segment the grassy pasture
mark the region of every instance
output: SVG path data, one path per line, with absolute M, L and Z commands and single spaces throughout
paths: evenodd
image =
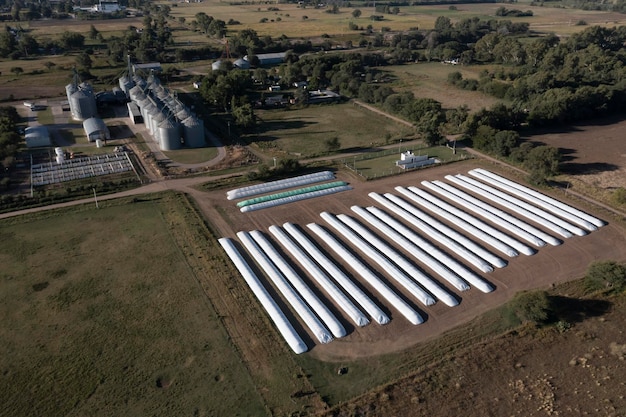
M 598 11 L 589 11 L 547 6 L 533 6 L 528 2 L 517 2 L 507 8 L 533 11 L 533 17 L 512 17 L 502 18 L 495 15 L 497 9 L 503 5 L 499 3 L 471 4 L 456 5 L 457 10 L 450 10 L 448 5 L 432 5 L 400 7 L 399 15 L 385 15 L 383 21 L 375 22 L 370 20 L 370 15 L 377 14 L 373 7 L 359 7 L 359 3 L 353 3 L 353 7 L 344 7 L 336 14 L 326 13 L 326 8 L 301 8 L 296 4 L 252 4 L 232 5 L 214 0 L 210 0 L 200 3 L 179 3 L 177 7 L 172 7 L 170 14 L 176 18 L 185 17 L 187 26 L 197 12 L 203 12 L 227 22 L 231 19 L 239 21 L 242 25 L 230 25 L 228 30 L 237 31 L 248 28 L 254 29 L 259 35 L 277 37 L 283 34 L 291 38 L 316 38 L 323 34 L 339 37 L 358 36 L 359 32 L 348 30 L 348 25 L 351 21 L 361 27 L 372 25 L 375 32 L 385 26 L 394 31 L 406 30 L 410 28 L 432 29 L 438 16 L 447 16 L 454 22 L 463 18 L 504 19 L 516 22 L 528 22 L 532 31 L 544 33 L 554 32 L 561 35 L 568 35 L 586 28 L 575 24 L 582 19 L 590 25 L 616 26 L 626 23 L 626 17 L 618 13 Z M 361 9 L 362 15 L 357 20 L 351 16 L 354 9 Z M 267 10 L 271 7 L 277 7 L 279 11 Z M 266 23 L 261 23 L 261 19 L 267 19 Z
M 197 277 L 185 258 L 188 250 L 181 248 L 171 224 L 182 225 L 185 214 L 181 204 L 174 195 L 161 195 L 134 202 L 131 210 L 128 201 L 102 204 L 99 211 L 89 205 L 70 210 L 51 212 L 1 222 L 0 276 L 1 324 L 0 335 L 2 380 L 0 390 L 3 416 L 45 415 L 49 416 L 90 415 L 264 415 L 266 411 L 247 370 L 234 349 L 218 316 L 204 294 Z
M 217 148 L 210 146 L 209 147 L 193 149 L 183 149 L 172 151 L 164 152 L 166 156 L 175 161 L 179 163 L 188 164 L 192 164 L 205 162 L 210 160 L 217 155 Z
M 427 155 L 432 158 L 438 159 L 441 163 L 446 163 L 459 160 L 467 159 L 468 155 L 465 151 L 457 149 L 455 153 L 450 149 L 443 146 L 427 147 L 424 145 L 416 145 L 404 146 L 400 143 L 397 148 L 392 148 L 372 154 L 362 154 L 359 156 L 351 158 L 349 157 L 342 160 L 346 167 L 353 169 L 360 175 L 368 179 L 375 179 L 385 176 L 401 174 L 405 171 L 395 165 L 395 161 L 400 160 L 400 152 L 412 151 L 416 155 Z
M 403 125 L 349 103 L 338 104 L 310 106 L 306 108 L 296 109 L 260 110 L 257 114 L 262 121 L 256 132 L 249 136 L 249 140 L 265 152 L 278 156 L 286 154 L 307 157 L 323 154 L 327 151 L 324 142 L 336 136 L 340 143 L 340 151 L 347 152 L 384 145 L 400 139 L 415 139 L 415 133 L 412 128 Z
M 437 62 L 421 63 L 381 67 L 380 70 L 391 74 L 393 79 L 391 86 L 397 91 L 412 91 L 416 97 L 434 99 L 442 103 L 442 107 L 446 109 L 452 109 L 466 104 L 472 112 L 484 108 L 488 108 L 500 100 L 477 91 L 462 90 L 447 83 L 448 74 L 456 71 L 461 72 L 464 78 L 477 79 L 479 72 L 490 68 L 486 66 L 459 66 L 445 65 Z

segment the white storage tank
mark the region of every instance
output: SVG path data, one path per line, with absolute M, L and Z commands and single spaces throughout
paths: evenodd
M 181 145 L 180 128 L 180 124 L 169 119 L 164 119 L 159 125 L 158 131 L 159 141 L 161 149 L 165 151 L 170 150 L 180 149 Z
M 192 116 L 193 117 L 189 117 L 182 122 L 183 130 L 183 135 L 186 146 L 193 148 L 198 148 L 203 147 L 207 144 L 205 142 L 204 125 L 202 120 Z

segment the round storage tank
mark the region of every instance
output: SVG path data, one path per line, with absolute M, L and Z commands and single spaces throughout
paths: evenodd
M 81 82 L 78 87 L 82 90 L 85 91 L 93 91 L 93 87 L 87 82 Z
M 69 83 L 65 88 L 68 101 L 70 101 L 72 94 L 73 94 L 78 90 L 75 84 L 73 83 Z
M 240 69 L 250 69 L 250 64 L 249 62 L 245 60 L 240 58 L 241 59 L 237 59 L 233 64 L 235 68 L 236 67 Z
M 119 88 L 128 96 L 130 91 L 135 85 L 134 81 L 128 76 L 126 75 L 119 78 Z
M 160 131 L 159 127 L 162 122 L 166 119 L 165 115 L 161 112 L 157 110 L 151 117 L 150 130 L 155 142 L 159 143 L 160 141 Z
M 203 122 L 202 120 L 192 116 L 184 120 L 182 124 L 183 126 L 183 135 L 185 142 L 186 146 L 193 148 L 197 148 L 206 146 L 205 139 L 205 135 Z
M 184 108 L 179 111 L 176 114 L 177 119 L 181 121 L 181 122 L 192 116 L 190 112 L 185 108 Z
M 160 148 L 165 151 L 170 150 L 180 149 L 181 145 L 180 130 L 180 125 L 176 122 L 172 122 L 169 118 L 160 123 L 159 128 Z
M 57 153 L 56 158 L 56 162 L 57 164 L 61 164 L 63 163 L 65 159 L 63 154 L 59 155 Z
M 56 147 L 55 150 L 55 154 L 58 155 L 64 155 L 64 152 L 62 148 L 60 147 Z
M 136 86 L 138 86 L 143 90 L 145 90 L 147 83 L 143 78 L 137 75 L 134 75 L 133 78 L 132 78 Z
M 79 90 L 71 95 L 70 100 L 70 108 L 73 118 L 77 120 L 84 120 L 90 118 L 92 110 L 89 98 L 83 91 Z
M 153 112 L 157 110 L 156 107 L 152 101 L 148 98 L 146 98 L 146 99 L 140 102 L 139 105 L 140 110 L 144 119 L 148 119 L 148 114 L 149 112 Z

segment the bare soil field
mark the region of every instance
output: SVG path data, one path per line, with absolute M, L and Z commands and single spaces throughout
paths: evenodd
M 472 416 L 624 416 L 626 412 L 625 388 L 626 368 L 623 323 L 626 318 L 626 308 L 624 296 L 610 301 L 584 300 L 570 307 L 577 312 L 572 315 L 572 327 L 561 333 L 553 327 L 547 329 L 523 328 L 490 341 L 477 343 L 470 348 L 446 357 L 440 362 L 423 366 L 421 370 L 391 384 L 373 391 L 350 403 L 338 407 L 323 415 L 338 417 L 359 415 L 363 417 L 386 416 L 406 417 L 417 416 L 445 417 L 455 415 Z
M 626 187 L 626 143 L 623 139 L 623 133 L 626 126 L 626 120 L 605 119 L 593 124 L 571 126 L 567 129 L 539 132 L 528 139 L 558 148 L 563 156 L 561 170 L 565 175 L 573 177 L 593 187 L 610 190 L 620 187 Z
M 623 228 L 617 224 L 610 223 L 604 227 L 585 236 L 566 239 L 562 245 L 539 248 L 535 255 L 510 258 L 508 266 L 488 274 L 479 274 L 497 288 L 493 293 L 484 294 L 475 289 L 462 293 L 454 293 L 461 301 L 459 306 L 450 308 L 439 303 L 429 308 L 412 304 L 427 319 L 424 324 L 416 326 L 410 324 L 392 308 L 380 302 L 393 319 L 387 326 L 371 324 L 363 328 L 350 328 L 348 336 L 325 345 L 316 344 L 309 355 L 324 361 L 341 361 L 401 351 L 421 342 L 432 339 L 507 301 L 518 291 L 549 287 L 554 284 L 582 277 L 589 263 L 596 260 L 626 260 L 626 242 Z M 354 190 L 329 196 L 242 214 L 233 201 L 226 200 L 224 191 L 209 193 L 202 198 L 200 205 L 212 206 L 221 217 L 211 219 L 221 236 L 234 238 L 238 231 L 259 230 L 266 233 L 269 226 L 292 222 L 306 230 L 305 224 L 313 222 L 326 226 L 318 214 L 324 210 L 334 214 L 353 214 L 349 206 L 356 205 L 362 206 L 377 205 L 366 195 L 372 191 L 380 193 L 393 192 L 394 185 L 419 186 L 421 180 L 442 180 L 446 174 L 466 173 L 482 163 L 477 161 L 467 161 L 369 182 L 363 182 L 343 172 L 338 172 L 338 179 L 348 181 Z M 568 202 L 565 195 L 558 195 L 559 200 Z M 370 295 L 372 290 L 362 284 Z M 486 166 L 487 169 L 495 170 L 494 166 Z

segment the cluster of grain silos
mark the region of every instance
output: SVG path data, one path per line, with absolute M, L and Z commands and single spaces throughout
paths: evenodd
M 92 86 L 86 82 L 78 83 L 76 77 L 71 84 L 66 85 L 66 91 L 71 113 L 73 119 L 82 121 L 98 115 L 97 114 L 97 107 L 94 92 Z
M 205 137 L 203 120 L 199 119 L 179 100 L 162 85 L 157 77 L 152 74 L 145 80 L 136 74 L 131 78 L 123 77 L 119 80 L 121 88 L 128 87 L 128 95 L 132 103 L 136 104 L 139 109 L 146 128 L 154 140 L 158 143 L 161 150 L 175 150 L 184 146 L 192 148 L 205 147 Z

